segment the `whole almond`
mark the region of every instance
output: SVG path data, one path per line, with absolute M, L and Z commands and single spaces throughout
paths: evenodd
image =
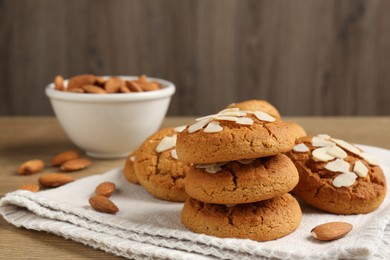
M 89 203 L 95 210 L 100 212 L 114 214 L 118 212 L 119 210 L 117 206 L 110 200 L 107 197 L 99 195 L 94 195 L 96 196 L 92 196 L 89 200 Z
M 140 83 L 138 83 L 134 81 L 126 81 L 127 88 L 132 92 L 141 92 L 143 91 L 139 84 Z
M 115 190 L 116 189 L 116 185 L 114 183 L 110 182 L 103 182 L 96 187 L 95 191 L 96 195 L 102 195 L 100 196 L 110 197 Z
M 91 74 L 83 74 L 81 75 L 75 76 L 69 79 L 68 82 L 67 89 L 70 90 L 76 88 L 77 88 L 81 89 L 83 86 L 88 85 L 93 85 L 96 79 L 96 76 Z
M 64 78 L 61 76 L 59 75 L 55 77 L 54 81 L 55 89 L 58 90 L 62 90 L 60 91 L 64 90 L 64 86 L 63 81 L 64 83 Z
M 75 179 L 71 176 L 66 174 L 56 173 L 50 173 L 42 175 L 39 179 L 39 183 L 43 186 L 50 188 L 61 186 L 68 183 L 73 182 Z
M 69 89 L 65 90 L 68 92 L 77 93 L 84 93 L 84 92 L 83 88 L 71 88 L 73 89 Z
M 116 77 L 112 77 L 108 79 L 105 84 L 104 87 L 107 93 L 117 93 L 122 88 L 127 88 L 127 87 L 124 80 L 121 79 Z
M 51 165 L 53 166 L 57 166 L 61 165 L 67 161 L 74 159 L 79 158 L 79 154 L 75 151 L 71 150 L 67 150 L 67 151 L 62 152 L 53 157 L 51 161 Z
M 84 87 L 83 85 L 83 89 L 86 93 L 99 94 L 106 94 L 107 92 L 102 88 L 98 86 L 94 85 L 85 85 Z
M 84 158 L 77 158 L 65 162 L 65 163 L 61 165 L 61 170 L 66 171 L 74 171 L 81 170 L 91 165 L 92 162 L 88 159 Z
M 94 85 L 96 85 L 100 87 L 104 87 L 104 85 L 106 81 L 106 79 L 100 76 L 97 76 L 95 79 Z
M 329 241 L 338 239 L 344 236 L 352 230 L 352 226 L 350 223 L 344 222 L 328 222 L 330 223 L 325 223 L 317 226 L 311 230 L 311 233 L 313 237 L 319 240 L 324 241 Z
M 142 83 L 140 84 L 141 88 L 145 91 L 152 91 L 160 89 L 160 85 L 158 83 L 154 82 L 145 82 L 147 83 Z
M 38 159 L 32 159 L 34 160 L 29 160 L 25 162 L 21 165 L 20 166 L 17 173 L 25 175 L 39 172 L 43 169 L 45 165 L 43 161 Z
M 33 192 L 38 192 L 40 190 L 40 186 L 37 184 L 32 183 L 28 184 L 22 185 L 17 189 L 20 190 L 27 190 Z

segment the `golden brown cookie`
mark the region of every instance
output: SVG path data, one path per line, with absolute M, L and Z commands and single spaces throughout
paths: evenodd
M 378 208 L 384 199 L 387 190 L 385 177 L 382 170 L 371 156 L 365 153 L 356 147 L 342 140 L 332 138 L 326 135 L 320 135 L 313 137 L 306 137 L 299 140 L 293 150 L 287 154 L 292 160 L 297 168 L 300 176 L 298 185 L 294 188 L 293 192 L 308 204 L 328 212 L 338 214 L 357 214 L 370 212 Z
M 197 119 L 197 122 L 189 126 L 178 135 L 177 143 L 176 147 L 178 156 L 181 161 L 189 163 L 208 163 L 223 162 L 235 160 L 265 157 L 289 151 L 294 145 L 297 138 L 302 137 L 302 128 L 292 123 L 287 123 L 273 117 L 261 111 L 247 112 L 231 108 L 222 111 L 215 115 L 212 115 Z
M 178 160 L 177 159 L 175 147 L 177 132 L 171 128 L 166 128 L 159 131 L 148 138 L 144 142 L 136 152 L 135 162 L 134 166 L 136 175 L 141 185 L 152 195 L 160 199 L 171 201 L 185 201 L 187 197 L 184 188 L 184 179 L 189 169 L 189 165 Z
M 241 110 L 258 111 L 262 111 L 276 118 L 281 118 L 279 111 L 271 104 L 268 102 L 264 100 L 249 100 L 241 102 L 237 103 L 233 103 L 226 108 L 238 108 Z
M 126 179 L 130 182 L 135 184 L 139 184 L 139 182 L 135 172 L 134 165 L 136 151 L 134 151 L 130 153 L 126 159 L 124 169 L 124 175 Z
M 224 204 L 237 204 L 254 202 L 268 199 L 279 196 L 292 190 L 298 182 L 299 175 L 294 165 L 288 157 L 280 153 L 279 155 L 250 160 L 232 161 L 225 164 L 219 164 L 197 165 L 192 166 L 188 172 L 185 181 L 185 188 L 187 193 L 190 197 L 207 203 Z
M 186 201 L 181 213 L 181 219 L 183 224 L 189 229 L 195 232 L 225 238 L 246 238 L 258 241 L 267 241 L 276 239 L 288 235 L 298 228 L 300 224 L 302 215 L 300 207 L 297 201 L 290 194 L 286 193 L 284 195 L 267 200 L 253 203 L 234 205 L 208 204 L 191 198 Z

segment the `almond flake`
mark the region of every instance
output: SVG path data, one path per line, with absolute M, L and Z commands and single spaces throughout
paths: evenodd
M 298 144 L 293 147 L 293 151 L 298 152 L 307 152 L 311 150 L 303 143 L 299 143 L 301 144 Z
M 330 147 L 326 146 L 327 147 L 323 147 L 315 149 L 312 153 L 312 156 L 315 161 L 321 161 L 326 162 L 335 159 L 335 157 L 328 154 L 327 151 L 328 151 Z
M 131 156 L 130 159 L 130 161 L 135 162 L 135 156 Z
M 188 132 L 191 133 L 198 131 L 204 127 L 206 125 L 212 120 L 211 118 L 207 118 L 205 119 L 200 121 L 192 125 L 188 128 Z
M 177 152 L 176 149 L 172 149 L 174 150 L 171 150 L 171 157 L 177 160 L 178 160 Z
M 336 187 L 348 187 L 354 184 L 356 180 L 357 176 L 355 173 L 351 172 L 344 172 L 336 177 L 333 181 L 332 184 Z
M 219 115 L 228 116 L 238 116 L 236 117 L 242 116 L 246 116 L 247 113 L 242 111 L 229 111 L 225 112 L 220 112 Z
M 195 121 L 199 121 L 197 122 L 202 121 L 208 119 L 212 120 L 212 118 L 213 118 L 219 115 L 220 114 L 211 114 L 213 115 L 209 115 L 201 117 L 195 119 Z
M 321 147 L 330 146 L 334 146 L 335 144 L 333 142 L 325 140 L 325 139 L 315 136 L 314 136 L 311 141 L 312 141 L 312 145 L 315 147 Z
M 238 118 L 236 122 L 237 124 L 246 125 L 252 125 L 254 122 L 251 118 L 241 117 L 242 118 Z
M 214 133 L 222 131 L 224 129 L 220 126 L 219 122 L 210 122 L 204 130 L 204 132 L 209 133 Z
M 331 162 L 328 162 L 325 167 L 325 169 L 326 169 L 333 172 L 348 172 L 350 167 L 350 164 L 342 159 L 337 159 Z
M 256 160 L 254 159 L 244 159 L 240 160 L 236 160 L 240 163 L 246 165 L 251 163 Z
M 332 138 L 331 140 L 339 146 L 344 149 L 348 151 L 357 155 L 360 155 L 361 153 L 361 152 L 358 148 L 351 144 L 343 140 L 337 139 Z
M 371 155 L 364 152 L 360 154 L 360 158 L 361 157 L 371 165 L 376 166 L 378 165 L 378 163 L 376 159 Z
M 269 122 L 274 122 L 277 120 L 274 117 L 264 112 L 260 111 L 254 111 L 253 113 L 259 120 Z
M 353 171 L 355 173 L 360 177 L 366 177 L 368 173 L 369 169 L 359 160 L 360 161 L 356 161 L 354 166 Z
M 216 120 L 227 121 L 231 121 L 235 122 L 238 118 L 234 116 L 216 115 L 218 116 L 216 116 L 212 118 Z
M 200 164 L 196 165 L 196 168 L 205 170 L 206 171 L 209 173 L 216 173 L 223 170 L 222 169 L 221 166 L 225 164 L 226 163 L 214 163 L 210 164 Z
M 156 147 L 156 151 L 157 153 L 161 153 L 162 152 L 170 149 L 176 146 L 176 142 L 177 136 L 175 133 L 175 135 L 168 137 L 164 137 L 159 143 Z
M 174 131 L 179 133 L 185 130 L 187 126 L 185 125 L 181 126 L 180 126 L 173 128 Z
M 316 137 L 321 138 L 327 140 L 331 138 L 329 135 L 325 134 L 320 134 L 316 135 Z
M 334 146 L 330 148 L 327 152 L 328 154 L 337 158 L 343 159 L 347 157 L 348 155 L 344 150 L 337 146 Z

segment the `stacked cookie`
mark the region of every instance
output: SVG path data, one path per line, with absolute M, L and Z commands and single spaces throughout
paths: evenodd
M 292 232 L 299 226 L 302 214 L 298 203 L 288 192 L 292 190 L 298 182 L 298 173 L 294 165 L 288 157 L 282 154 L 289 151 L 294 147 L 296 139 L 306 135 L 304 131 L 298 124 L 283 122 L 279 117 L 279 112 L 273 115 L 263 112 L 274 107 L 267 103 L 260 106 L 259 101 L 248 101 L 243 103 L 234 104 L 216 114 L 196 119 L 197 122 L 189 126 L 177 136 L 176 150 L 179 160 L 191 164 L 185 180 L 185 190 L 190 198 L 185 201 L 181 216 L 182 222 L 186 227 L 195 232 L 221 237 L 249 238 L 258 241 L 267 241 L 282 237 Z M 263 111 L 256 110 L 260 107 Z

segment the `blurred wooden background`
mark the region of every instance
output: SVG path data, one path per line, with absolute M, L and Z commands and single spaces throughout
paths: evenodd
M 297 0 L 293 1 L 273 0 L 226 0 L 222 1 L 204 0 L 55 0 L 0 0 L 0 115 L 49 115 L 54 114 L 44 93 L 44 88 L 57 73 L 67 77 L 83 73 L 93 73 L 99 75 L 136 75 L 144 73 L 150 76 L 165 78 L 176 83 L 177 91 L 170 106 L 169 115 L 200 115 L 209 114 L 232 102 L 255 98 L 268 100 L 278 107 L 283 115 L 390 115 L 390 1 L 370 0 Z

